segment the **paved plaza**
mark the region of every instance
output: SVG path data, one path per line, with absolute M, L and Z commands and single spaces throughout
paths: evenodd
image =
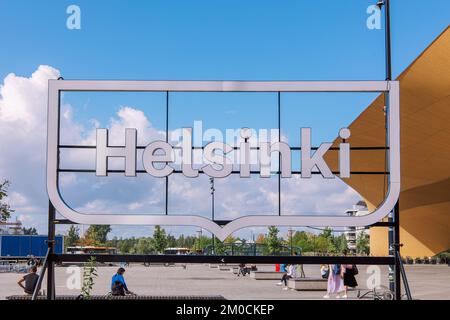
M 207 265 L 187 265 L 186 270 L 181 266 L 145 266 L 136 264 L 128 267 L 125 276 L 129 288 L 137 294 L 170 296 L 183 295 L 220 295 L 227 299 L 242 299 L 246 300 L 261 299 L 322 299 L 324 291 L 295 291 L 289 290 L 285 291 L 276 285 L 277 280 L 256 280 L 249 277 L 239 277 L 228 271 L 221 271 L 216 268 L 211 268 Z M 446 265 L 407 265 L 406 270 L 413 296 L 417 299 L 450 299 L 450 268 Z M 21 275 L 17 273 L 0 273 L 0 299 L 5 299 L 8 295 L 23 294 L 16 284 Z M 108 293 L 111 277 L 115 272 L 118 266 L 98 267 L 98 274 L 92 294 L 101 295 Z M 70 289 L 66 283 L 71 281 L 68 267 L 56 267 L 56 290 L 58 295 L 76 295 L 80 294 L 80 289 Z M 367 289 L 367 280 L 371 275 L 367 273 L 367 266 L 359 266 L 359 274 L 357 278 L 359 285 L 359 289 L 363 290 Z M 317 277 L 319 273 L 319 266 L 305 265 L 306 276 Z M 387 286 L 387 267 L 380 266 L 382 286 Z M 274 271 L 274 265 L 260 265 L 259 270 Z M 356 299 L 357 290 L 349 292 L 349 299 Z M 368 270 L 373 272 L 373 268 Z

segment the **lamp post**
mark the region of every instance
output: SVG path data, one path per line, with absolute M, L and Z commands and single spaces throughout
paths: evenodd
M 376 3 L 380 10 L 384 7 L 385 13 L 385 55 L 386 81 L 392 81 L 391 45 L 390 4 L 390 0 L 380 0 Z M 398 200 L 393 210 L 390 214 L 387 221 L 394 224 L 389 227 L 388 235 L 389 249 L 389 254 L 396 256 L 396 250 L 399 250 L 400 237 L 399 210 L 399 202 Z M 390 290 L 394 292 L 396 300 L 400 300 L 401 296 L 400 267 L 398 262 L 396 260 L 395 265 L 389 267 L 389 280 Z M 385 101 L 388 101 L 388 93 L 385 93 Z
M 202 231 L 201 227 L 198 231 L 197 229 L 198 237 L 198 249 L 200 252 L 201 248 L 201 239 L 202 235 Z
M 292 257 L 293 253 L 293 231 L 292 227 L 289 227 L 288 232 L 290 244 L 290 254 Z
M 214 210 L 215 206 L 214 201 L 215 194 L 214 179 L 215 178 L 211 177 L 209 178 L 210 182 L 211 198 L 211 207 L 212 219 L 213 223 L 215 219 L 215 214 Z M 215 250 L 215 236 L 216 235 L 212 234 L 212 244 L 213 250 L 212 250 L 214 254 L 216 253 Z

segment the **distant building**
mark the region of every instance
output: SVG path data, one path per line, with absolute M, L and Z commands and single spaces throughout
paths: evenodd
M 0 235 L 21 235 L 23 234 L 22 223 L 21 221 L 17 220 L 15 221 L 1 221 L 0 224 Z
M 369 234 L 369 230 L 359 227 L 346 227 L 345 235 L 347 242 L 347 247 L 351 253 L 356 253 L 356 245 L 357 239 L 361 233 Z M 356 203 L 352 209 L 345 210 L 345 214 L 352 217 L 368 215 L 369 213 L 367 206 L 365 202 L 361 200 Z

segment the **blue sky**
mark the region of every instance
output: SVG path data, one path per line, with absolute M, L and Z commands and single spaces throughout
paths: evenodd
M 253 79 L 257 80 L 384 79 L 383 30 L 370 30 L 366 28 L 366 8 L 375 0 L 261 1 L 128 1 L 60 1 L 4 1 L 0 1 L 0 23 L 3 48 L 0 53 L 0 77 L 12 72 L 27 76 L 40 64 L 48 64 L 60 69 L 64 78 L 73 79 Z M 392 0 L 393 68 L 396 76 L 448 25 L 450 18 L 450 3 L 445 0 Z M 66 25 L 66 7 L 74 3 L 82 9 L 81 30 L 67 30 Z
M 366 8 L 376 0 L 259 1 L 132 1 L 125 4 L 121 1 L 4 1 L 0 2 L 0 28 L 4 49 L 0 51 L 0 79 L 12 72 L 24 76 L 32 73 L 38 65 L 46 64 L 58 69 L 65 79 L 230 80 L 384 80 L 384 30 L 368 30 Z M 416 0 L 394 0 L 392 5 L 393 76 L 398 75 L 450 22 L 450 3 L 445 0 L 420 1 Z M 122 105 L 131 105 L 137 98 L 131 95 L 119 101 L 113 96 L 99 98 L 92 93 L 70 101 L 76 107 L 95 105 L 92 111 L 74 113 L 82 121 L 88 121 L 87 113 L 105 121 L 110 117 L 97 105 L 108 102 L 116 110 Z M 346 104 L 354 105 L 347 108 L 339 108 L 335 114 L 341 122 L 350 121 L 373 99 L 373 95 L 355 95 L 345 100 Z M 66 29 L 67 8 L 72 3 L 81 8 L 81 30 Z M 322 125 L 315 121 L 317 142 L 335 134 L 334 127 L 322 135 L 332 122 L 327 121 Z M 310 95 L 309 101 L 305 96 L 296 99 L 306 106 L 308 101 L 324 107 L 335 99 L 330 95 L 318 104 L 316 95 Z M 190 102 L 184 95 L 184 106 L 179 108 L 177 116 L 184 118 L 198 100 Z M 209 99 L 206 103 L 231 116 L 233 107 L 220 105 L 217 99 Z M 218 116 L 205 114 L 203 120 L 209 120 L 211 126 L 219 128 L 222 118 Z M 259 115 L 260 126 L 267 126 L 273 116 L 269 112 Z M 163 127 L 163 119 L 155 116 L 152 122 L 157 127 Z M 302 114 L 317 119 L 313 110 L 304 108 Z M 294 94 L 282 102 L 295 102 Z M 286 126 L 299 126 L 285 121 Z M 244 110 L 250 115 L 253 110 Z M 173 124 L 178 122 L 172 116 Z M 290 115 L 282 115 L 289 120 Z
M 11 73 L 28 78 L 41 65 L 49 65 L 58 70 L 65 79 L 217 80 L 384 80 L 384 30 L 368 30 L 366 8 L 376 0 L 258 1 L 61 1 L 13 1 L 1 0 L 0 5 L 0 80 Z M 203 120 L 205 128 L 237 128 L 243 126 L 268 129 L 276 127 L 276 94 L 195 94 L 177 93 L 170 97 L 170 129 L 193 124 L 194 120 Z M 282 94 L 282 131 L 293 145 L 299 145 L 299 126 L 313 127 L 313 145 L 333 140 L 340 128 L 350 123 L 374 98 L 375 94 Z M 398 76 L 450 23 L 450 0 L 392 0 L 392 37 L 393 77 Z M 165 98 L 163 94 L 140 94 L 66 93 L 63 102 L 72 105 L 73 121 L 88 128 L 94 119 L 107 127 L 123 106 L 130 106 L 144 111 L 145 115 L 155 129 L 164 129 L 164 108 Z M 69 30 L 66 26 L 66 8 L 73 3 L 81 8 L 81 30 Z M 30 218 L 31 223 L 45 231 L 45 222 L 36 218 Z M 23 195 L 20 186 L 26 183 L 15 180 L 12 189 Z M 40 215 L 45 218 L 45 208 Z

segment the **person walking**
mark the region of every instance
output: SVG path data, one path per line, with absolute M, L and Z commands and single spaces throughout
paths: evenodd
M 343 279 L 344 289 L 344 293 L 343 298 L 347 298 L 348 289 L 349 287 L 353 288 L 357 287 L 358 284 L 355 277 L 358 273 L 358 269 L 357 269 L 356 265 L 344 265 L 344 275 Z
M 345 290 L 343 280 L 345 268 L 340 264 L 334 264 L 329 266 L 329 273 L 327 285 L 327 292 L 324 298 L 330 298 L 331 295 L 336 294 L 337 299 L 341 297 L 341 293 Z
M 299 278 L 306 278 L 305 272 L 304 271 L 303 264 L 299 264 L 298 266 L 297 264 L 296 271 L 299 276 Z M 294 253 L 295 257 L 296 256 L 300 255 L 296 250 Z

